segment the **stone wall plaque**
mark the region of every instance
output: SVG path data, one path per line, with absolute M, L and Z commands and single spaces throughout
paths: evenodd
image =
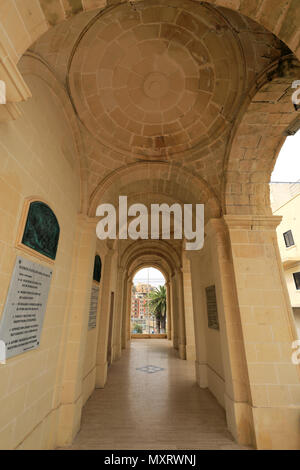
M 92 287 L 90 303 L 89 318 L 88 326 L 88 330 L 92 330 L 92 329 L 96 328 L 97 310 L 98 306 L 99 290 L 99 284 L 93 283 Z
M 37 348 L 40 344 L 40 339 L 47 303 L 51 279 L 53 274 L 52 269 L 41 265 L 19 256 L 16 260 L 5 305 L 0 321 L 0 340 L 4 341 L 6 348 L 6 359 Z
M 218 314 L 217 303 L 215 286 L 210 286 L 205 289 L 206 291 L 207 312 L 208 320 L 208 326 L 209 328 L 219 330 L 219 323 Z

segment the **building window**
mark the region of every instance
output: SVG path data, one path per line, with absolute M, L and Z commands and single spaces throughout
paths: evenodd
M 24 233 L 23 232 L 22 244 L 43 255 L 55 261 L 56 256 L 60 232 L 59 224 L 55 215 L 49 206 L 42 202 L 38 201 L 35 201 L 30 204 L 27 217 Z
M 293 240 L 293 235 L 291 230 L 288 231 L 283 234 L 283 235 L 285 242 L 287 248 L 288 248 L 295 245 L 294 238 Z
M 293 275 L 297 291 L 298 290 L 300 290 L 300 272 L 296 273 L 293 274 Z

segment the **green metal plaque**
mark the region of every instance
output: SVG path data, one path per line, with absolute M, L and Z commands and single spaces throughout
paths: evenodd
M 57 219 L 55 215 L 48 205 L 39 201 L 35 201 L 30 204 L 27 219 L 23 236 L 22 243 L 37 252 L 55 261 L 60 232 L 60 228 Z
M 101 274 L 102 266 L 101 260 L 99 255 L 96 255 L 95 258 L 94 268 L 93 279 L 95 281 L 100 282 L 101 278 Z

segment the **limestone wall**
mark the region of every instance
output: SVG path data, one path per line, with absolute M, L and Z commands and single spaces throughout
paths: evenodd
M 6 365 L 0 366 L 0 447 L 4 449 L 29 447 L 34 442 L 34 448 L 52 447 L 55 441 L 55 430 L 60 400 L 61 375 L 62 371 L 60 366 L 64 351 L 64 336 L 68 313 L 69 287 L 72 265 L 77 213 L 79 209 L 80 197 L 80 187 L 73 134 L 63 109 L 62 103 L 48 84 L 34 75 L 25 75 L 25 79 L 33 93 L 33 98 L 20 106 L 23 114 L 18 120 L 0 124 L 0 218 L 0 315 L 2 314 L 16 256 L 20 255 L 42 264 L 47 264 L 15 247 L 22 209 L 26 198 L 33 196 L 46 200 L 57 216 L 61 231 L 56 261 L 53 266 L 54 273 L 52 281 L 40 346 L 37 350 L 9 359 Z
M 211 257 L 211 248 L 209 239 L 207 238 L 201 257 L 196 257 L 192 262 L 193 301 L 195 320 L 195 327 L 196 345 L 198 341 L 198 347 L 196 353 L 196 368 L 198 384 L 203 388 L 208 387 L 215 396 L 221 405 L 225 407 L 224 397 L 225 387 L 224 369 L 222 359 L 221 337 L 220 330 L 214 330 L 208 327 L 208 322 L 205 292 L 205 288 L 216 284 L 217 279 Z M 221 293 L 216 285 L 217 302 Z M 218 309 L 222 308 L 220 303 Z
M 103 284 L 100 280 L 98 303 L 98 308 L 96 324 L 96 328 L 89 330 L 87 333 L 84 361 L 83 378 L 83 403 L 84 405 L 94 390 L 96 381 L 96 359 L 98 339 L 98 328 L 102 318 L 103 314 L 101 310 L 101 304 L 102 296 L 108 294 L 105 292 L 103 292 Z M 102 277 L 103 275 L 103 263 L 105 256 L 104 243 L 97 239 L 97 254 L 100 256 L 102 264 Z

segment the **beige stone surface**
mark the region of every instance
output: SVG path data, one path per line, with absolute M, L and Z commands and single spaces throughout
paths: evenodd
M 169 450 L 186 449 L 240 449 L 227 430 L 224 411 L 209 392 L 198 388 L 195 382 L 192 363 L 178 360 L 169 341 L 157 340 L 133 340 L 130 347 L 119 361 L 111 366 L 106 390 L 96 390 L 87 403 L 83 412 L 82 428 L 70 449 L 165 449 Z M 152 365 L 164 369 L 156 373 L 148 374 L 136 368 Z
M 299 78 L 299 39 L 300 9 L 299 0 L 210 0 L 206 1 L 156 0 L 113 3 L 102 0 L 1 0 L 0 5 L 0 77 L 7 84 L 7 104 L 0 107 L 0 317 L 3 311 L 16 255 L 20 255 L 47 265 L 48 261 L 24 250 L 19 243 L 26 204 L 33 199 L 46 201 L 57 216 L 61 228 L 57 254 L 40 347 L 0 365 L 0 449 L 50 449 L 71 445 L 82 424 L 82 431 L 74 446 L 100 448 L 110 445 L 141 448 L 238 448 L 242 445 L 265 449 L 299 449 L 300 369 L 291 361 L 292 343 L 297 337 L 275 231 L 281 220 L 271 215 L 269 180 L 279 150 L 286 136 L 296 131 L 300 121 L 292 102 L 292 82 Z M 203 250 L 192 254 L 184 251 L 185 240 L 165 240 L 161 231 L 157 240 L 96 240 L 96 207 L 101 203 L 118 204 L 119 195 L 128 195 L 128 204 L 205 204 L 205 242 Z M 137 270 L 151 266 L 159 268 L 166 278 L 169 312 L 168 342 L 162 341 L 152 350 L 152 342 L 133 342 L 129 350 L 130 285 Z M 88 315 L 95 253 L 101 256 L 102 268 L 96 330 L 88 331 Z M 219 331 L 208 328 L 205 287 L 215 285 L 220 327 Z M 165 369 L 160 375 L 144 376 L 133 367 L 143 361 L 155 361 Z M 149 391 L 156 396 L 164 386 L 165 397 L 156 408 L 149 407 Z M 132 430 L 135 416 L 139 416 L 138 428 Z M 122 413 L 112 415 L 109 406 Z M 118 441 L 113 441 L 112 432 L 117 432 Z M 147 432 L 145 422 L 154 426 Z

